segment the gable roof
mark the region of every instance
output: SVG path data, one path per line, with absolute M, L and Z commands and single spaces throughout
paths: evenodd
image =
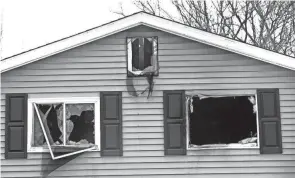
M 88 43 L 108 36 L 120 32 L 140 25 L 144 25 L 153 28 L 179 36 L 195 41 L 233 52 L 242 55 L 262 61 L 289 69 L 295 70 L 295 58 L 244 43 L 201 30 L 173 21 L 143 12 L 139 12 L 131 15 L 88 30 L 62 39 L 21 53 L 4 59 L 0 63 L 0 69 L 2 73 L 13 69 L 39 60 L 62 52 Z

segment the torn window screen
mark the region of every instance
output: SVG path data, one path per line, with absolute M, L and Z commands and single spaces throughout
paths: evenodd
M 257 134 L 256 105 L 254 96 L 236 96 L 234 97 L 224 97 L 210 98 L 201 99 L 198 97 L 192 97 L 192 106 L 193 107 L 189 106 L 190 110 L 193 109 L 189 114 L 189 147 L 230 145 L 255 147 L 258 146 Z

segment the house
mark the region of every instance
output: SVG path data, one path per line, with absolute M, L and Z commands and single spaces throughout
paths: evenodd
M 125 177 L 192 177 L 205 178 L 212 177 L 233 178 L 237 177 L 282 178 L 293 178 L 295 174 L 295 62 L 294 58 L 246 44 L 180 24 L 163 18 L 140 12 L 89 30 L 1 60 L 1 172 L 3 177 L 98 177 L 102 178 Z

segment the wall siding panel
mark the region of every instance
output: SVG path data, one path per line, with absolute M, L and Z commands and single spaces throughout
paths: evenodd
M 99 177 L 103 178 L 126 177 L 159 177 L 163 178 L 180 177 L 192 177 L 207 178 L 211 177 L 230 178 L 238 177 L 247 178 L 255 177 L 262 178 L 293 178 L 295 173 L 295 72 L 276 66 L 225 51 L 144 26 L 140 26 L 93 42 L 22 67 L 3 73 L 1 80 L 1 121 L 1 169 L 2 177 L 41 177 L 43 169 L 54 165 L 48 153 L 28 153 L 28 159 L 20 160 L 4 160 L 5 134 L 5 93 L 29 93 L 29 98 L 48 97 L 64 97 L 99 96 L 99 91 L 122 91 L 123 115 L 123 157 L 101 157 L 99 152 L 90 152 L 82 154 L 52 172 L 49 177 Z M 163 99 L 163 90 L 184 90 L 188 93 L 195 92 L 206 94 L 229 94 L 234 95 L 255 94 L 257 88 L 279 88 L 281 109 L 282 125 L 283 154 L 267 155 L 260 155 L 259 149 L 219 149 L 189 150 L 186 156 L 164 156 Z M 138 97 L 133 97 L 128 94 L 125 80 L 130 80 L 126 75 L 126 53 L 125 40 L 127 36 L 158 36 L 160 74 L 154 79 L 155 84 L 153 96 L 148 99 L 146 93 Z M 133 81 L 136 89 L 140 92 L 146 88 L 147 83 L 145 78 L 135 78 Z

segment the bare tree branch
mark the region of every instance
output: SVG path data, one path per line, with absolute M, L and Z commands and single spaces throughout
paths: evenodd
M 119 10 L 112 10 L 112 12 L 116 14 L 124 17 L 125 16 L 127 15 L 124 13 L 123 5 L 121 1 L 119 4 Z
M 163 6 L 160 2 L 160 0 L 134 0 L 133 3 L 139 10 L 186 24 L 193 27 L 247 43 L 260 47 L 295 57 L 295 1 L 251 1 L 243 0 L 239 1 L 223 0 L 219 1 L 191 0 L 171 0 L 170 2 L 176 10 L 177 14 L 171 14 L 168 8 Z M 124 16 L 125 14 L 121 4 L 119 11 L 114 13 Z

